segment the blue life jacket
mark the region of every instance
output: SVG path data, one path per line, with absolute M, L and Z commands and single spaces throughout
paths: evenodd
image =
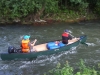
M 64 45 L 61 41 L 58 45 L 61 47 L 65 46 L 65 43 Z
M 55 44 L 55 42 L 49 42 L 47 45 L 47 47 L 49 50 L 57 48 L 61 47 L 60 46 Z
M 61 42 L 60 41 L 58 45 L 57 46 L 55 42 L 49 42 L 47 45 L 47 47 L 49 50 L 59 48 L 65 46 L 65 44 L 64 44 Z

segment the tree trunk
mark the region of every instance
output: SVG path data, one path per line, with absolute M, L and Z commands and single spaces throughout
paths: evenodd
M 42 15 L 45 8 L 45 3 L 39 11 L 38 10 L 34 17 L 34 20 L 35 22 L 44 21 L 40 19 L 41 15 Z

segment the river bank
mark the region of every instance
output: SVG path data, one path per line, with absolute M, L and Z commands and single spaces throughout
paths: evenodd
M 0 20 L 0 25 L 6 25 L 4 24 L 9 25 L 13 24 L 12 25 L 16 24 L 25 25 L 36 25 L 34 26 L 43 25 L 49 25 L 53 23 L 58 23 L 62 22 L 69 23 L 76 23 L 88 21 L 94 20 L 98 20 L 99 18 L 96 14 L 90 13 L 83 15 L 85 14 L 80 14 L 82 15 L 78 14 L 73 13 L 75 14 L 69 14 L 69 15 L 65 13 L 61 13 L 63 14 L 53 14 L 51 17 L 50 15 L 46 17 L 44 17 L 39 20 L 35 20 L 27 18 L 24 18 L 23 20 L 16 18 L 18 19 L 12 20 Z

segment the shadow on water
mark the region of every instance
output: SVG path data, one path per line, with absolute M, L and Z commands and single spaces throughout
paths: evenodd
M 4 61 L 0 60 L 0 75 L 42 75 L 46 72 L 56 67 L 57 63 L 65 64 L 66 62 L 67 61 L 68 61 L 70 65 L 74 67 L 78 67 L 77 64 L 80 60 L 81 59 L 82 59 L 89 65 L 95 65 L 100 62 L 100 34 L 99 36 L 100 28 L 100 22 L 96 21 L 97 22 L 86 22 L 82 23 L 68 24 L 64 23 L 54 24 L 50 25 L 42 26 L 22 25 L 13 25 L 7 26 L 9 25 L 4 25 L 0 26 L 0 52 L 7 52 L 7 49 L 9 45 L 14 45 L 12 46 L 18 47 L 20 46 L 20 42 L 23 36 L 24 35 L 26 34 L 31 35 L 30 41 L 31 39 L 31 41 L 36 38 L 38 40 L 36 44 L 37 44 L 53 40 L 60 39 L 61 39 L 61 35 L 64 29 L 69 29 L 73 36 L 79 37 L 81 35 L 87 35 L 87 41 L 88 47 L 84 45 L 80 45 L 77 47 L 73 48 L 69 51 L 58 53 L 60 54 L 55 54 L 48 56 L 41 56 L 37 58 L 30 61 L 26 61 L 22 60 L 18 61 L 13 60 L 11 61 Z

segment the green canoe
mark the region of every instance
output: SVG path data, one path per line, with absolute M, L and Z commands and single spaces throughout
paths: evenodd
M 87 36 L 86 35 L 80 36 L 80 38 L 76 41 L 65 46 L 58 48 L 47 50 L 41 50 L 42 49 L 42 45 L 45 45 L 43 44 L 36 45 L 37 49 L 40 48 L 40 50 L 41 51 L 27 53 L 1 53 L 0 55 L 2 60 L 15 60 L 18 59 L 16 60 L 21 59 L 31 59 L 35 58 L 39 56 L 45 55 L 49 55 L 58 53 L 62 51 L 66 51 L 70 50 L 70 48 L 77 46 L 81 43 L 81 44 L 85 44 L 86 46 L 86 43 L 85 43 L 87 39 Z M 47 43 L 44 44 L 47 45 Z M 40 47 L 39 48 L 39 46 L 40 46 Z

